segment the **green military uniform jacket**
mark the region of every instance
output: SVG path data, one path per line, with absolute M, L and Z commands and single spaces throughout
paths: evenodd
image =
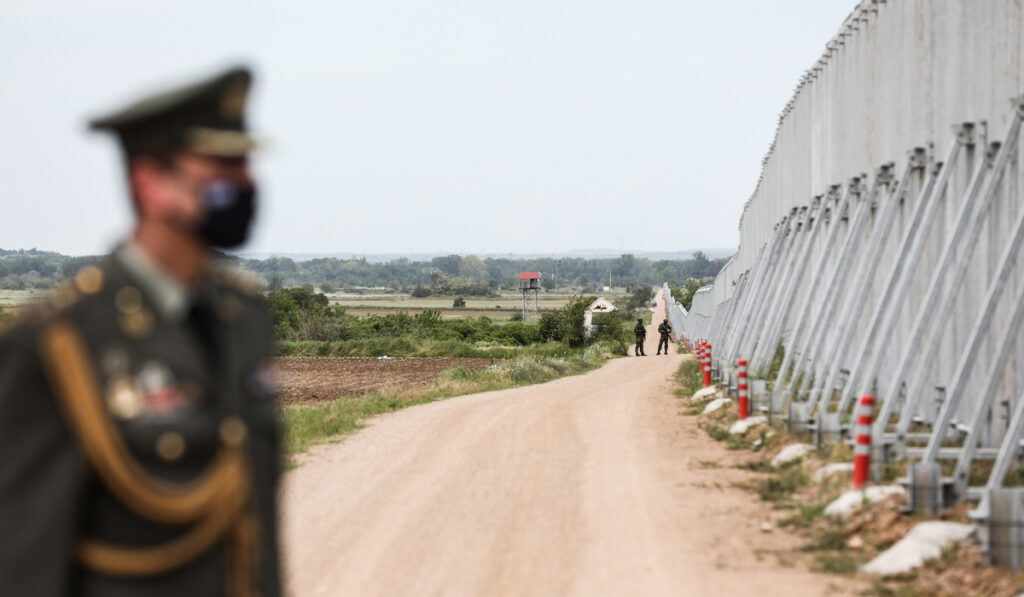
M 646 337 L 646 327 L 642 323 L 638 322 L 634 328 L 634 332 L 638 340 Z
M 43 304 L 29 308 L 0 339 L 0 594 L 16 596 L 133 596 L 280 595 L 276 497 L 280 466 L 279 412 L 266 365 L 272 349 L 270 323 L 260 297 L 245 290 L 237 278 L 223 273 L 211 275 L 201 288 L 202 307 L 189 316 L 187 304 L 168 311 L 118 252 L 96 265 L 85 268 Z
M 672 332 L 671 326 L 663 322 L 658 327 L 658 331 L 662 339 L 668 339 Z

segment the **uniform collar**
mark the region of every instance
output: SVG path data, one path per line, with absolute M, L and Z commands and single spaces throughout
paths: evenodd
M 132 242 L 125 242 L 114 253 L 127 271 L 141 287 L 143 291 L 160 317 L 171 322 L 182 322 L 186 316 L 189 307 L 190 293 L 188 288 L 168 274 L 149 256 Z

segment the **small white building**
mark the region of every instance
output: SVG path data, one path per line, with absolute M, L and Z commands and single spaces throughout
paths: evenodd
M 595 313 L 605 313 L 615 311 L 618 309 L 609 301 L 602 297 L 598 297 L 592 304 L 587 307 L 584 313 L 584 326 L 586 335 L 590 336 L 593 324 L 592 323 L 592 318 Z

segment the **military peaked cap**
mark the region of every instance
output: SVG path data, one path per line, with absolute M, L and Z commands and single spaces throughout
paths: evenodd
M 184 149 L 212 156 L 235 157 L 247 155 L 255 145 L 253 138 L 248 134 L 245 119 L 245 106 L 252 78 L 250 71 L 243 67 L 235 67 L 206 80 L 150 96 L 108 115 L 90 121 L 91 130 L 110 131 L 118 136 L 127 155 L 159 154 Z

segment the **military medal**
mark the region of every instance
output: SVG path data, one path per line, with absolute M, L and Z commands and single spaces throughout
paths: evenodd
M 108 383 L 107 396 L 107 405 L 110 412 L 119 419 L 129 419 L 137 417 L 142 412 L 144 404 L 143 396 L 132 378 L 127 375 L 117 375 Z

